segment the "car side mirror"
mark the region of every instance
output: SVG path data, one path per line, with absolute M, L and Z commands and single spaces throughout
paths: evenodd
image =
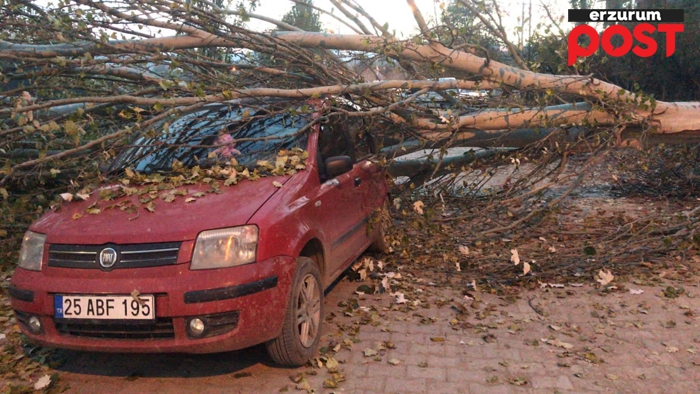
M 325 162 L 325 168 L 328 179 L 334 178 L 345 173 L 350 171 L 353 166 L 352 159 L 348 156 L 335 156 L 333 157 L 329 157 Z

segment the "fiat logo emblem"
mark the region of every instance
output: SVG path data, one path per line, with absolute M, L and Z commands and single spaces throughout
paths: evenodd
M 107 269 L 113 267 L 116 263 L 118 259 L 118 255 L 115 249 L 111 248 L 105 248 L 100 252 L 99 257 L 99 263 L 102 267 Z

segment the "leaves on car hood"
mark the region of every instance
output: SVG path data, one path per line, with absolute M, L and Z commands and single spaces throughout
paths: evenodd
M 151 213 L 156 211 L 159 200 L 169 204 L 182 197 L 188 203 L 212 193 L 221 193 L 222 186 L 233 186 L 244 180 L 254 181 L 265 177 L 291 175 L 305 169 L 308 152 L 298 148 L 283 150 L 279 152 L 274 162 L 266 161 L 257 161 L 255 168 L 249 169 L 239 164 L 233 159 L 227 163 L 206 168 L 199 167 L 187 168 L 177 161 L 173 163 L 171 172 L 166 174 L 160 173 L 142 174 L 126 167 L 124 175 L 117 183 L 99 187 L 87 186 L 75 193 L 61 193 L 60 197 L 64 204 L 79 200 L 87 200 L 93 198 L 94 202 L 84 209 L 84 213 L 95 215 L 107 208 L 118 208 L 136 218 L 140 207 Z M 206 185 L 210 188 L 206 192 L 198 191 L 191 194 L 188 186 Z M 72 216 L 74 220 L 82 218 L 84 214 L 76 214 Z M 278 181 L 272 181 L 277 188 L 284 186 Z M 124 200 L 123 197 L 135 196 L 136 200 Z

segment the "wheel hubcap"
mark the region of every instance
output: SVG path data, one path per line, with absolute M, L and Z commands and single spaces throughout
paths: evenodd
M 312 346 L 317 336 L 320 327 L 321 313 L 321 302 L 320 287 L 315 277 L 308 273 L 304 278 L 298 292 L 296 314 L 296 324 L 301 344 L 307 348 Z

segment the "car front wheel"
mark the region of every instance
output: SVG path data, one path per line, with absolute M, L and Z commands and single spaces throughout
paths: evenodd
M 323 293 L 319 268 L 313 260 L 307 257 L 299 257 L 297 261 L 297 267 L 281 335 L 266 344 L 267 350 L 271 358 L 278 364 L 289 366 L 301 366 L 311 359 L 319 347 L 323 317 Z

